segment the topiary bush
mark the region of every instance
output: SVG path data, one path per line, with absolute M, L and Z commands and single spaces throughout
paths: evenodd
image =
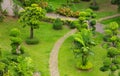
M 34 44 L 38 44 L 39 42 L 40 41 L 36 38 L 34 38 L 30 39 L 32 38 L 27 38 L 26 41 L 26 43 L 30 45 Z
M 11 30 L 10 33 L 11 47 L 13 48 L 11 50 L 12 54 L 17 54 L 15 55 L 19 54 L 23 54 L 24 52 L 24 50 L 22 46 L 21 48 L 22 39 L 20 37 L 20 30 L 16 28 L 15 28 Z
M 48 4 L 47 8 L 46 6 L 45 8 L 47 12 L 53 12 L 54 10 L 53 6 L 51 5 L 53 4 Z
M 53 25 L 53 29 L 58 30 L 62 29 L 63 23 L 60 18 L 58 18 L 54 21 Z

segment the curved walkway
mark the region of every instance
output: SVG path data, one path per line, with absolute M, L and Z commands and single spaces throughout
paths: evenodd
M 68 37 L 76 32 L 76 29 L 74 29 L 72 30 L 59 39 L 55 44 L 50 54 L 49 64 L 50 76 L 60 76 L 58 68 L 58 53 L 60 48 L 62 44 Z M 51 13 L 47 14 L 48 17 L 53 18 L 58 18 L 58 17 L 64 20 L 72 20 L 72 21 L 77 19 L 73 18 L 71 18 L 62 16 L 58 16 L 58 14 L 49 14 Z M 102 24 L 98 23 L 96 25 L 96 31 L 101 33 L 105 32 L 103 30 Z M 100 22 L 100 21 L 112 18 L 119 16 L 120 16 L 120 14 L 115 14 L 117 15 L 110 16 L 103 18 L 99 19 L 98 22 Z
M 55 44 L 50 55 L 49 65 L 50 71 L 50 76 L 59 76 L 58 63 L 58 53 L 60 48 L 62 44 L 68 37 L 76 32 L 76 29 L 72 30 L 59 39 Z

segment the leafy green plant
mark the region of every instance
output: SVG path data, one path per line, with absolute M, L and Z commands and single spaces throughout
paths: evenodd
M 87 70 L 93 67 L 91 66 L 93 65 L 89 65 L 88 56 L 92 54 L 91 47 L 94 46 L 95 46 L 95 44 L 93 40 L 91 39 L 93 39 L 92 36 L 92 32 L 90 30 L 84 29 L 82 31 L 75 34 L 74 37 L 74 42 L 73 51 L 76 58 L 78 58 L 78 62 L 81 63 L 79 65 L 77 64 L 78 67 L 76 68 Z
M 58 18 L 54 21 L 53 25 L 53 29 L 59 30 L 62 29 L 63 24 L 60 18 Z

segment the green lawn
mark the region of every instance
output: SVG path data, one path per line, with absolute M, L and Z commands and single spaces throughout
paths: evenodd
M 75 61 L 73 53 L 71 49 L 72 45 L 72 41 L 73 41 L 72 37 L 70 37 L 65 41 L 61 47 L 60 51 L 59 52 L 59 66 L 60 76 L 107 76 L 108 74 L 108 72 L 102 72 L 98 69 L 102 66 L 102 63 L 105 58 L 106 54 L 106 50 L 101 47 L 102 46 L 98 44 L 102 42 L 99 40 L 103 40 L 100 38 L 102 35 L 97 35 L 99 36 L 95 39 L 97 39 L 97 43 L 98 45 L 93 48 L 94 54 L 94 56 L 90 56 L 90 58 L 89 58 L 91 62 L 92 62 L 94 66 L 92 70 L 88 71 L 82 71 L 78 70 L 75 66 Z
M 24 42 L 23 44 L 25 47 L 25 52 L 32 58 L 34 63 L 35 63 L 36 69 L 37 71 L 41 71 L 42 75 L 43 76 L 51 76 L 49 75 L 48 62 L 50 53 L 53 46 L 56 41 L 62 36 L 70 30 L 67 28 L 63 28 L 63 30 L 61 30 L 57 31 L 52 29 L 52 24 L 44 22 L 41 22 L 40 24 L 40 28 L 37 30 L 35 30 L 35 34 L 36 38 L 38 38 L 40 41 L 40 43 L 36 45 L 26 45 Z M 21 30 L 22 34 L 21 36 L 24 41 L 29 35 L 29 27 L 23 28 L 22 27 L 20 23 L 18 22 L 17 21 L 17 20 L 11 18 L 7 18 L 3 23 L 0 23 L 0 46 L 2 47 L 3 53 L 3 54 L 10 53 L 11 47 L 10 48 L 9 32 L 11 29 L 15 27 L 15 28 L 19 28 Z

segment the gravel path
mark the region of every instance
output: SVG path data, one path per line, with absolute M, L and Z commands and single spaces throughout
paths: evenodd
M 68 37 L 76 32 L 76 29 L 75 29 L 73 30 L 72 30 L 59 39 L 55 44 L 51 52 L 49 61 L 50 75 L 51 76 L 61 76 L 59 75 L 58 64 L 58 53 L 60 48 L 62 44 Z

